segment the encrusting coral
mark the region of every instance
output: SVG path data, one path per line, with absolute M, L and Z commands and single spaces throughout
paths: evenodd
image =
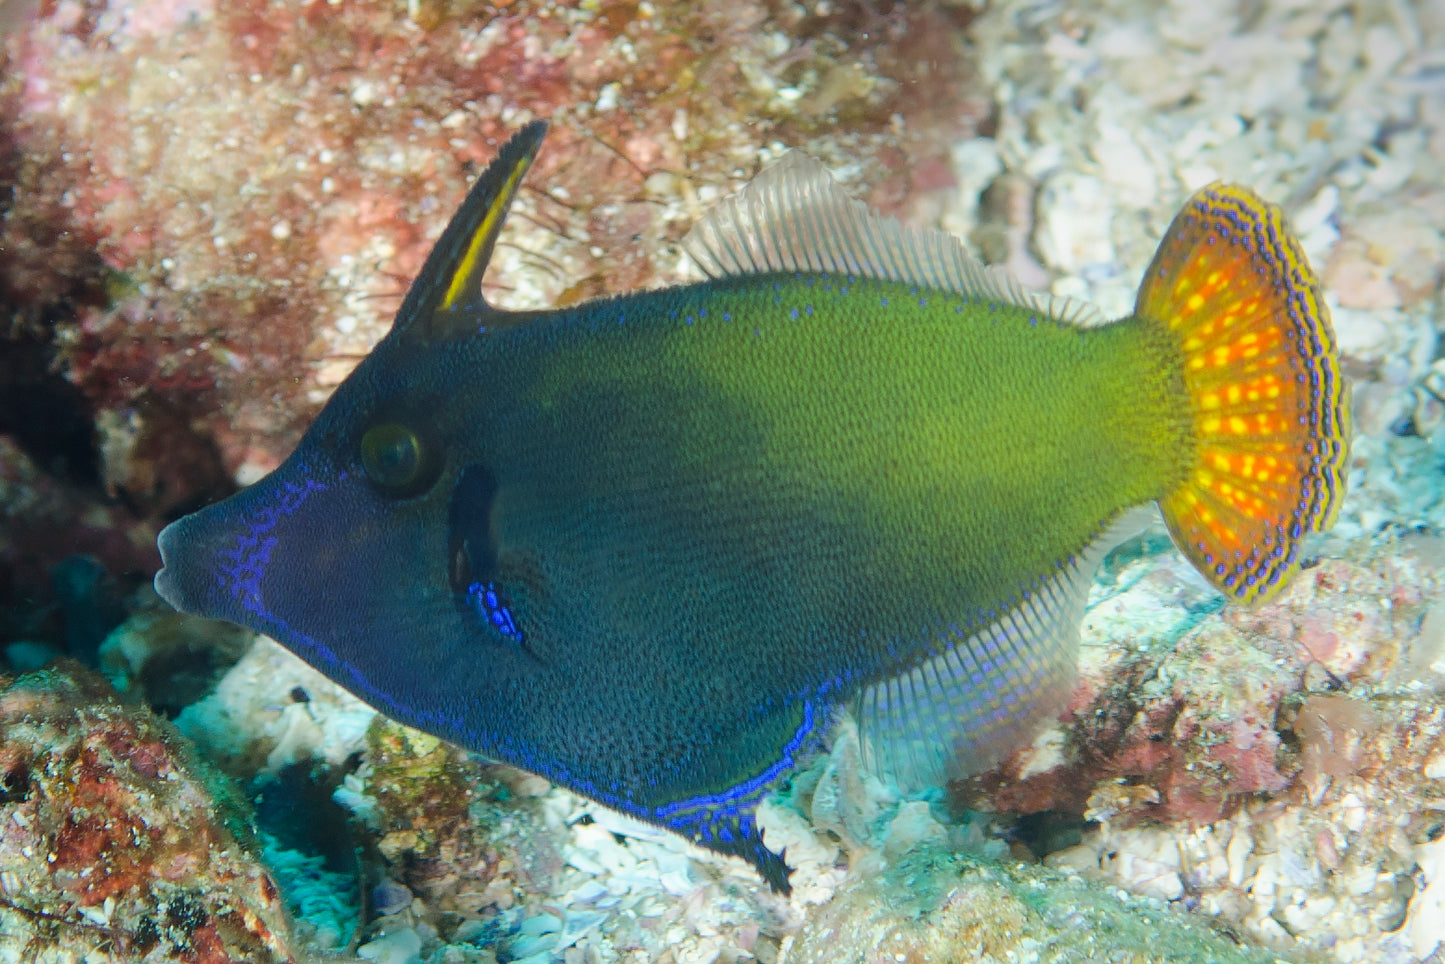
M 89 960 L 180 961 L 189 964 L 262 964 L 292 960 L 288 925 L 281 896 L 271 876 L 248 849 L 249 813 L 224 782 L 195 761 L 174 728 L 143 710 L 126 710 L 103 680 L 73 664 L 18 678 L 0 676 L 0 950 L 7 960 Z
M 786 144 L 818 154 L 876 206 L 973 237 L 1027 280 L 1123 313 L 1160 228 L 1182 194 L 1216 177 L 1244 181 L 1285 206 L 1325 281 L 1357 406 L 1351 490 L 1338 526 L 1277 606 L 1231 613 L 1151 534 L 1107 564 L 1090 605 L 1080 683 L 1067 718 L 1003 767 L 932 804 L 874 797 L 844 742 L 770 807 L 771 828 L 798 866 L 791 903 L 763 893 L 750 875 L 532 781 L 501 773 L 383 723 L 300 674 L 260 643 L 213 695 L 179 717 L 205 750 L 244 776 L 302 762 L 340 785 L 335 798 L 354 815 L 372 899 L 358 941 L 384 961 L 834 960 L 885 936 L 916 960 L 971 953 L 1059 960 L 1104 946 L 1165 960 L 1164 936 L 1250 961 L 1254 942 L 1336 963 L 1438 960 L 1445 929 L 1442 544 L 1440 303 L 1445 117 L 1437 70 L 1445 20 L 1432 4 L 1263 2 L 1238 9 L 1178 2 L 937 4 L 283 3 L 183 1 L 137 5 L 43 2 L 34 21 L 5 32 L 0 125 L 0 296 L 80 389 L 97 426 L 103 487 L 81 492 L 10 438 L 0 443 L 0 565 L 38 586 L 55 562 L 42 537 L 58 532 L 114 569 L 145 568 L 155 521 L 254 478 L 283 455 L 324 397 L 380 334 L 433 236 L 497 141 L 532 115 L 555 118 L 553 140 L 496 256 L 499 301 L 552 304 L 674 279 L 682 269 L 675 242 L 700 213 Z M 71 670 L 3 682 L 0 709 L 0 946 L 18 955 L 42 945 L 122 958 L 285 961 L 289 945 L 278 896 L 164 726 L 119 704 L 94 677 Z

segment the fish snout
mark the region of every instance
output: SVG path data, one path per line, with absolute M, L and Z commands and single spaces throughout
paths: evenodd
M 305 539 L 300 537 L 317 515 L 315 497 L 329 486 L 285 466 L 240 493 L 166 525 L 157 539 L 163 565 L 153 581 L 158 594 L 177 610 L 199 616 L 234 622 L 274 636 L 278 623 L 272 609 L 282 602 L 274 597 L 291 594 L 305 569 Z
M 225 555 L 234 555 L 238 541 L 236 528 L 223 509 L 229 504 L 223 502 L 184 517 L 166 526 L 157 538 L 163 566 L 155 575 L 154 586 L 161 598 L 179 611 L 199 616 L 244 623 L 236 592 L 237 584 L 233 570 L 223 564 Z

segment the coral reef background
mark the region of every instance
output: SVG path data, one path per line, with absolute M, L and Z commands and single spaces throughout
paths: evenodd
M 1440 345 L 1445 211 L 1445 8 L 1428 0 L 1260 0 L 1256 3 L 848 2 L 441 0 L 0 0 L 0 937 L 0 961 L 284 961 L 331 953 L 389 962 L 786 961 L 1054 960 L 1437 962 L 1445 959 L 1445 367 Z M 1086 619 L 1082 679 L 1062 719 L 1000 768 L 929 800 L 893 800 L 866 778 L 850 733 L 766 806 L 767 833 L 797 867 L 790 901 L 772 896 L 746 869 L 378 718 L 267 640 L 170 614 L 148 591 L 159 526 L 273 468 L 327 396 L 376 339 L 473 173 L 512 129 L 539 115 L 555 126 L 495 257 L 491 294 L 508 306 L 553 304 L 691 277 L 676 243 L 700 213 L 790 146 L 808 149 L 875 208 L 958 234 L 1027 283 L 1124 313 L 1167 220 L 1192 189 L 1217 178 L 1244 182 L 1285 207 L 1324 280 L 1356 404 L 1351 490 L 1339 523 L 1280 602 L 1255 612 L 1227 609 L 1154 530 L 1124 545 L 1101 571 Z

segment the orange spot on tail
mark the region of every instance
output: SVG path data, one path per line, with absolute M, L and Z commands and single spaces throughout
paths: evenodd
M 1139 292 L 1136 313 L 1176 332 L 1183 357 L 1183 377 L 1195 411 L 1197 467 L 1183 486 L 1160 502 L 1176 543 L 1218 588 L 1243 602 L 1260 602 L 1276 594 L 1298 565 L 1299 544 L 1306 533 L 1329 528 L 1343 496 L 1349 435 L 1349 411 L 1333 333 L 1317 280 L 1278 209 L 1240 187 L 1216 185 L 1197 192 L 1175 219 L 1157 252 Z

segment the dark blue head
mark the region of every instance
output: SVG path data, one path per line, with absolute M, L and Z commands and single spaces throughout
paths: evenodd
M 488 409 L 486 387 L 468 369 L 480 347 L 477 328 L 499 318 L 480 297 L 481 277 L 507 208 L 546 128 L 534 123 L 509 143 L 469 196 L 439 241 L 400 310 L 392 331 L 339 388 L 291 456 L 269 476 L 237 495 L 167 526 L 159 538 L 164 567 L 155 579 L 159 594 L 180 610 L 241 624 L 274 637 L 354 692 L 401 719 L 466 741 L 476 722 L 455 685 L 456 658 L 476 663 L 476 654 L 453 651 L 475 635 L 467 620 L 495 620 L 505 631 L 511 611 L 487 584 L 497 558 L 491 545 L 490 508 L 496 481 L 477 453 L 488 445 L 479 412 Z
M 706 285 L 522 317 L 494 310 L 481 299 L 480 280 L 504 212 L 544 132 L 534 124 L 506 146 L 446 229 L 403 305 L 393 329 L 335 393 L 292 455 L 269 476 L 230 499 L 176 522 L 162 532 L 158 593 L 180 610 L 239 623 L 275 638 L 336 681 L 390 716 L 752 861 L 776 887 L 787 887 L 783 862 L 762 845 L 752 813 L 761 795 L 818 741 L 828 717 L 810 702 L 819 659 L 804 643 L 815 638 L 857 638 L 817 628 L 786 550 L 805 526 L 792 516 L 756 518 L 758 499 L 747 485 L 722 486 L 713 461 L 697 457 L 699 439 L 733 452 L 726 464 L 753 466 L 760 436 L 752 418 L 660 363 L 669 327 L 641 322 L 675 317 L 678 301 L 712 296 Z M 656 378 L 651 382 L 607 375 L 636 369 Z M 640 322 L 620 327 L 611 319 L 630 310 Z
M 424 350 L 393 333 L 338 391 L 292 455 L 270 475 L 233 497 L 172 523 L 159 537 L 163 568 L 155 579 L 159 594 L 178 609 L 240 624 L 273 637 L 377 707 L 418 725 L 443 726 L 443 714 L 459 721 L 459 710 L 436 706 L 430 676 L 448 660 L 447 634 L 437 632 L 456 616 L 457 600 L 488 561 L 490 489 L 485 468 L 466 469 L 469 445 L 459 445 L 445 404 L 422 386 L 437 383 L 447 352 Z

